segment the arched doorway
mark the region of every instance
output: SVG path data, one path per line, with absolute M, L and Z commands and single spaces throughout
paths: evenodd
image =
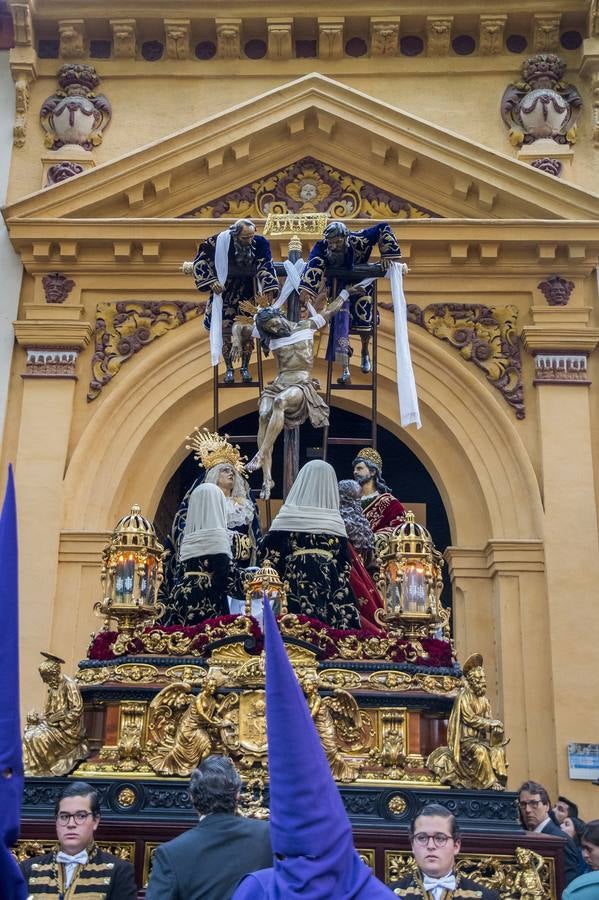
M 438 549 L 442 552 L 451 544 L 449 521 L 441 496 L 430 473 L 411 449 L 389 430 L 379 425 L 377 437 L 377 448 L 383 459 L 383 477 L 394 495 L 408 508 L 414 509 L 417 519 L 428 528 Z M 180 502 L 202 470 L 190 452 L 174 472 L 167 484 L 154 517 L 155 526 L 162 537 L 167 535 Z M 367 418 L 349 410 L 331 407 L 331 429 L 334 434 L 363 438 L 366 445 L 370 435 L 370 423 Z M 327 460 L 334 466 L 338 479 L 352 478 L 352 462 L 361 445 L 330 445 Z M 322 433 L 307 422 L 300 428 L 300 467 L 310 459 L 321 456 Z M 275 508 L 282 497 L 283 469 L 283 439 L 276 443 L 273 459 L 273 472 L 275 483 L 273 498 Z M 235 418 L 222 430 L 229 434 L 251 434 L 257 432 L 257 412 Z M 444 603 L 451 606 L 451 586 L 445 570 Z M 261 472 L 251 476 L 250 485 L 258 489 L 261 482 Z M 255 449 L 253 445 L 241 446 L 241 451 L 251 456 Z

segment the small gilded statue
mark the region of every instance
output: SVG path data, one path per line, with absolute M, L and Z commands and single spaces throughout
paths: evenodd
M 33 711 L 27 714 L 23 740 L 23 757 L 25 774 L 37 776 L 62 776 L 68 774 L 78 761 L 85 759 L 89 753 L 83 721 L 83 700 L 75 681 L 61 672 L 64 660 L 43 651 L 44 660 L 39 667 L 39 674 L 48 688 L 44 711 L 40 713 Z
M 541 877 L 540 872 L 545 860 L 537 853 L 527 848 L 517 847 L 515 853 L 518 870 L 514 879 L 514 887 L 519 893 L 520 900 L 544 900 L 547 896 Z
M 352 738 L 359 741 L 363 731 L 363 724 L 358 706 L 354 698 L 346 691 L 336 690 L 331 697 L 321 698 L 318 689 L 318 677 L 313 674 L 307 674 L 300 680 L 312 718 L 318 732 L 334 778 L 338 781 L 345 782 L 355 781 L 359 774 L 359 764 L 345 760 L 339 745 L 342 739 Z
M 149 765 L 159 774 L 188 776 L 213 750 L 213 740 L 210 730 L 224 728 L 230 725 L 227 719 L 221 717 L 221 706 L 215 698 L 218 684 L 214 676 L 208 675 L 198 696 L 192 694 L 192 686 L 186 682 L 178 682 L 168 686 L 158 693 L 150 704 L 146 758 Z
M 441 782 L 459 788 L 504 790 L 507 782 L 507 766 L 505 754 L 504 726 L 502 722 L 492 718 L 490 704 L 486 694 L 486 679 L 483 667 L 483 657 L 479 654 L 472 654 L 463 666 L 463 679 L 453 706 L 448 725 L 448 746 L 436 748 L 428 757 L 427 766 L 440 778 Z

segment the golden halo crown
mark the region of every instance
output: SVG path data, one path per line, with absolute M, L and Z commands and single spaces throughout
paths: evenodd
M 468 657 L 462 668 L 463 673 L 465 676 L 471 671 L 475 669 L 483 667 L 483 658 L 481 653 L 475 653 Z
M 244 464 L 246 457 L 241 455 L 238 445 L 232 445 L 227 439 L 226 435 L 222 436 L 217 433 L 212 433 L 207 430 L 196 426 L 191 434 L 187 436 L 186 449 L 193 450 L 195 458 L 203 468 L 207 471 L 217 464 L 226 463 L 232 465 L 239 474 L 245 475 Z
M 379 453 L 373 447 L 366 447 L 359 451 L 356 458 L 361 458 L 371 463 L 377 467 L 380 474 L 382 471 L 382 459 Z

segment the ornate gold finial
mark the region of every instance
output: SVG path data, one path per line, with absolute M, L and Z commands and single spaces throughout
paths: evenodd
M 298 234 L 294 234 L 290 239 L 288 245 L 288 252 L 301 252 L 302 246 L 300 238 Z
M 378 452 L 374 448 L 370 447 L 366 447 L 358 452 L 357 457 L 361 458 L 370 462 L 375 465 L 378 469 L 380 474 L 382 471 L 382 458 Z
M 238 445 L 233 445 L 227 440 L 227 436 L 222 436 L 217 433 L 212 433 L 205 429 L 196 426 L 191 434 L 185 438 L 191 443 L 186 444 L 186 449 L 193 450 L 195 458 L 206 471 L 218 464 L 228 463 L 234 467 L 239 474 L 245 475 L 244 464 L 246 457 L 242 457 Z

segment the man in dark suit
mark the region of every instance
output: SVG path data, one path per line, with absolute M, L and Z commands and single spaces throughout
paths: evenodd
M 522 823 L 527 831 L 567 838 L 564 849 L 564 872 L 566 885 L 580 874 L 579 857 L 576 846 L 573 841 L 550 817 L 551 804 L 548 793 L 544 787 L 535 781 L 527 781 L 520 788 L 518 794 L 518 801 Z
M 499 894 L 455 872 L 455 859 L 460 850 L 461 844 L 459 827 L 455 818 L 445 807 L 439 804 L 432 803 L 425 806 L 411 822 L 409 832 L 413 855 L 418 871 L 391 885 L 396 895 L 405 900 L 460 900 L 460 898 L 478 898 L 478 900 L 499 900 Z
M 29 897 L 35 900 L 43 898 L 74 896 L 83 900 L 88 897 L 94 900 L 136 900 L 137 892 L 133 867 L 130 863 L 100 849 L 94 842 L 94 835 L 100 820 L 100 810 L 98 794 L 92 786 L 84 782 L 75 782 L 63 790 L 55 806 L 56 826 L 58 845 L 52 852 L 28 859 L 21 863 L 21 868 L 29 888 Z
M 229 900 L 240 878 L 249 872 L 273 865 L 268 823 L 241 817 L 236 812 L 241 786 L 241 780 L 229 757 L 209 756 L 192 774 L 189 791 L 193 806 L 201 819 L 196 827 L 157 848 L 152 857 L 152 868 L 145 900 Z

